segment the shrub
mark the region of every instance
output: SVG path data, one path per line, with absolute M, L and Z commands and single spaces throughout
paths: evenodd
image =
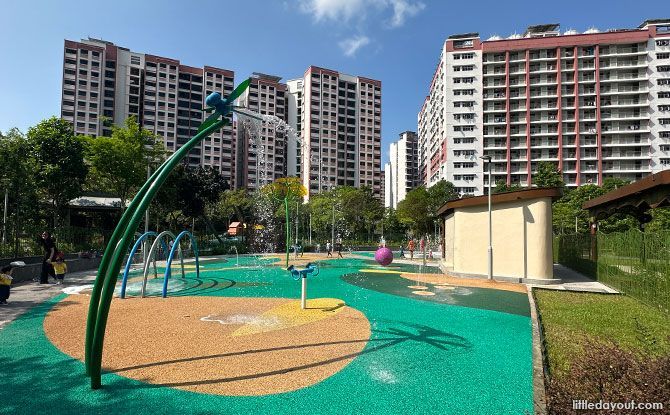
M 227 255 L 234 254 L 236 248 L 238 254 L 244 254 L 249 253 L 248 246 L 245 242 L 239 241 L 224 241 L 224 244 L 219 244 L 213 245 L 208 249 L 212 250 L 207 254 L 216 255 Z M 205 249 L 202 250 L 205 251 Z
M 573 409 L 573 400 L 581 400 L 611 402 L 663 402 L 663 411 L 633 412 L 638 413 L 670 414 L 670 354 L 658 357 L 642 356 L 633 352 L 625 350 L 614 344 L 604 344 L 593 341 L 581 356 L 573 361 L 569 370 L 551 377 L 547 387 L 547 396 L 549 413 L 555 415 L 581 413 Z M 596 410 L 588 414 L 611 414 L 612 410 Z

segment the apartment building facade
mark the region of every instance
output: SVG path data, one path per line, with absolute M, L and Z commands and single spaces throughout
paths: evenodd
M 313 194 L 343 185 L 358 187 L 368 186 L 378 198 L 381 194 L 381 81 L 343 74 L 333 70 L 310 66 L 302 78 L 288 81 L 289 97 L 289 123 L 300 134 L 302 145 L 288 147 L 290 159 L 297 158 L 295 171 L 299 173 L 309 194 Z M 294 169 L 288 169 L 289 176 Z
M 428 187 L 441 179 L 451 180 L 461 193 L 481 194 L 489 184 L 482 156 L 491 156 L 492 185 L 499 181 L 531 187 L 538 161 L 554 162 L 562 173 L 566 185 L 572 187 L 588 183 L 601 184 L 606 177 L 616 177 L 633 181 L 670 167 L 670 20 L 649 20 L 634 29 L 620 29 L 601 32 L 592 28 L 581 34 L 571 30 L 561 33 L 558 24 L 530 26 L 523 35 L 513 35 L 505 39 L 495 36 L 483 41 L 476 32 L 450 36 L 444 43 L 429 93 L 418 115 L 419 151 L 419 173 Z
M 384 203 L 385 207 L 396 209 L 399 202 L 403 200 L 408 192 L 422 184 L 419 174 L 418 143 L 418 137 L 416 133 L 412 131 L 406 131 L 401 133 L 398 140 L 390 144 L 389 151 L 389 162 L 385 164 L 384 173 L 385 193 Z
M 187 142 L 196 132 L 199 125 L 208 114 L 203 113 L 204 100 L 209 93 L 216 91 L 225 96 L 231 93 L 234 87 L 234 71 L 207 66 L 199 69 L 181 64 L 178 60 L 142 53 L 133 52 L 110 42 L 89 38 L 78 42 L 65 40 L 64 49 L 61 118 L 72 123 L 76 134 L 95 136 L 111 135 L 111 124 L 122 125 L 128 117 L 134 116 L 140 125 L 161 137 L 167 150 L 175 151 Z M 235 141 L 233 137 L 232 119 L 228 124 L 195 147 L 188 155 L 188 164 L 195 166 L 210 166 L 220 171 L 229 182 L 231 186 L 235 186 Z

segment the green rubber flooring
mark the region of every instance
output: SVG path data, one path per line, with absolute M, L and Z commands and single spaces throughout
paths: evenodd
M 324 297 L 339 298 L 366 315 L 372 327 L 371 338 L 363 352 L 341 371 L 319 383 L 293 392 L 249 397 L 208 395 L 151 385 L 110 373 L 103 374 L 103 389 L 92 391 L 82 363 L 60 352 L 46 339 L 42 325 L 45 313 L 66 296 L 62 295 L 35 307 L 0 331 L 0 363 L 4 393 L 0 401 L 0 414 L 261 414 L 524 414 L 533 412 L 531 345 L 531 322 L 527 315 L 528 304 L 525 295 L 505 296 L 494 290 L 474 288 L 450 293 L 451 300 L 414 298 L 401 288 L 407 283 L 396 274 L 371 274 L 358 272 L 374 265 L 370 261 L 344 258 L 321 263 L 320 275 L 309 278 L 309 298 Z M 240 269 L 221 269 L 235 267 L 236 258 L 223 262 L 203 261 L 200 280 L 196 280 L 191 270 L 183 280 L 175 266 L 168 295 L 185 295 L 300 298 L 300 284 L 280 267 L 263 267 L 264 260 L 251 257 L 239 257 Z M 128 285 L 127 295 L 138 295 L 141 279 L 134 273 Z M 149 280 L 148 292 L 160 296 L 161 278 Z

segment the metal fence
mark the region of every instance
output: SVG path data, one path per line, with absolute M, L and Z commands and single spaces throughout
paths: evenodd
M 566 235 L 560 235 L 554 238 L 554 260 L 559 263 L 566 266 L 594 279 L 597 278 L 597 267 L 594 255 L 594 239 L 588 234 L 570 234 Z
M 103 251 L 107 241 L 112 232 L 111 230 L 103 230 L 95 228 L 65 227 L 61 227 L 51 232 L 56 242 L 58 249 L 66 253 L 72 253 L 86 251 Z M 7 258 L 16 258 L 36 256 L 42 256 L 43 250 L 39 242 L 43 229 L 25 229 L 17 235 L 8 233 L 5 237 L 5 243 L 0 243 L 0 259 Z
M 634 298 L 670 313 L 670 231 L 648 232 L 641 232 L 637 230 L 631 230 L 626 232 L 609 234 L 599 233 L 595 236 L 579 234 L 557 236 L 554 242 L 558 245 L 556 261 L 566 266 L 598 280 Z
M 659 307 L 666 311 L 670 310 L 670 232 L 661 232 L 647 233 L 634 230 L 622 233 L 599 234 L 597 239 L 598 249 L 597 274 L 598 280 L 613 287 L 618 290 L 649 304 Z

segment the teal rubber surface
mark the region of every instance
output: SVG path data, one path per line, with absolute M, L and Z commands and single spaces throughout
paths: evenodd
M 501 299 L 500 291 L 472 288 L 476 294 L 460 295 L 452 292 L 451 297 L 469 297 L 455 302 L 438 301 L 399 294 L 400 285 L 409 282 L 394 274 L 368 274 L 358 272 L 374 265 L 370 261 L 346 258 L 320 263 L 320 275 L 309 280 L 309 296 L 338 298 L 365 314 L 371 325 L 371 339 L 361 354 L 339 372 L 319 383 L 293 392 L 249 397 L 210 395 L 151 385 L 110 373 L 103 373 L 103 389 L 90 390 L 83 363 L 64 354 L 49 342 L 43 330 L 44 316 L 65 294 L 36 306 L 0 331 L 0 360 L 4 393 L 0 401 L 0 414 L 144 414 L 493 414 L 521 414 L 533 412 L 531 341 L 531 323 L 524 310 L 528 308 L 527 298 L 523 295 L 506 298 L 507 307 L 495 306 Z M 169 296 L 186 295 L 300 298 L 300 285 L 282 267 L 265 267 L 266 259 L 240 256 L 240 269 L 219 269 L 235 267 L 235 257 L 225 262 L 203 261 L 200 280 L 176 277 L 171 280 Z M 135 278 L 128 283 L 128 296 L 137 295 L 141 279 Z M 150 284 L 161 285 L 161 277 Z

